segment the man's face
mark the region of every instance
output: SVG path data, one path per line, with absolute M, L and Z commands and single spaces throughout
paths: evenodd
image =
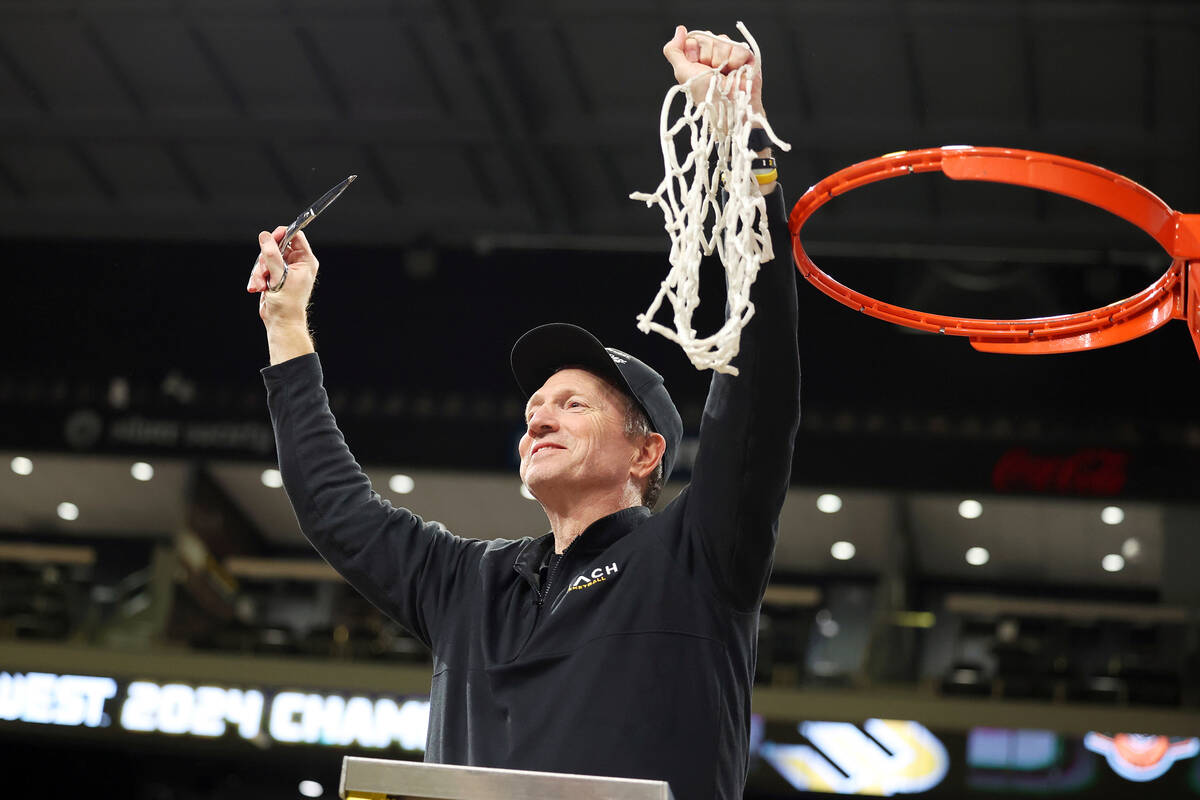
M 563 489 L 574 491 L 603 490 L 624 487 L 638 448 L 625 433 L 625 405 L 623 397 L 605 381 L 584 369 L 568 368 L 555 373 L 529 399 L 526 409 L 526 431 L 519 442 L 520 476 L 535 496 L 545 500 L 553 492 Z

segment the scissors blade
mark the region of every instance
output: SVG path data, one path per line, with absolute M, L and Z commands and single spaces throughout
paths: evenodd
M 320 214 L 340 196 L 357 177 L 357 175 L 350 175 L 329 190 L 310 207 L 313 218 Z
M 283 238 L 278 245 L 282 250 L 287 245 L 297 232 L 305 227 L 339 197 L 357 177 L 356 173 L 352 174 L 330 189 L 301 213 L 287 229 Z

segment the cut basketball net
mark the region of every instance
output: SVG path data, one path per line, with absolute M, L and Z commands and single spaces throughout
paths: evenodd
M 695 367 L 737 375 L 737 369 L 729 364 L 739 351 L 740 333 L 755 313 L 749 295 L 761 264 L 774 258 L 766 221 L 765 203 L 750 165 L 756 154 L 747 147 L 752 127 L 762 127 L 772 142 L 785 151 L 791 147 L 776 136 L 763 114 L 756 113 L 751 104 L 751 87 L 763 64 L 758 46 L 741 21 L 736 26 L 748 42 L 732 43 L 753 52 L 752 61 L 724 75 L 720 65 L 668 90 L 660 117 L 660 135 L 665 175 L 653 193 L 633 192 L 630 198 L 660 207 L 671 242 L 669 258 L 671 268 L 646 312 L 638 316 L 638 328 L 645 333 L 654 331 L 679 344 Z M 699 303 L 700 261 L 715 250 L 725 270 L 727 315 L 722 328 L 707 336 L 698 336 L 691 319 Z M 653 320 L 666 300 L 673 310 L 673 329 Z M 676 139 L 686 134 L 690 148 L 681 164 L 677 157 Z M 677 96 L 683 96 L 684 106 L 678 120 L 669 121 Z M 693 84 L 708 81 L 702 100 L 693 99 Z M 705 30 L 687 34 L 728 41 Z M 727 195 L 723 205 L 718 194 L 723 187 Z

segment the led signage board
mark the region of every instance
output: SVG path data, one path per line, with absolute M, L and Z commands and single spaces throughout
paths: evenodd
M 845 722 L 806 721 L 799 726 L 799 731 L 809 744 L 779 744 L 764 740 L 759 749 L 759 754 L 796 789 L 804 791 L 884 796 L 927 791 L 942 782 L 949 767 L 948 751 L 939 739 L 918 722 L 897 720 L 869 719 L 861 727 Z
M 914 720 L 869 719 L 860 724 L 827 721 L 767 722 L 755 715 L 751 729 L 751 765 L 746 796 L 782 797 L 801 792 L 886 796 L 918 795 L 931 798 L 1014 795 L 1096 798 L 1128 797 L 1133 781 L 1145 787 L 1139 796 L 1200 798 L 1200 738 L 1093 732 L 1081 738 L 1043 730 L 976 727 L 967 733 L 932 731 Z M 351 750 L 388 750 L 418 753 L 424 750 L 429 714 L 429 699 L 344 692 L 308 692 L 293 687 L 231 686 L 122 679 L 108 676 L 0 671 L 0 727 L 8 723 L 170 737 L 251 742 L 258 746 L 304 744 Z
M 751 767 L 746 796 L 781 798 L 797 793 L 839 795 L 910 796 L 944 800 L 978 797 L 1047 797 L 1103 800 L 1142 797 L 1200 798 L 1200 738 L 1093 733 L 1083 738 L 1047 730 L 976 727 L 967 732 L 934 731 L 915 721 L 870 719 L 858 725 L 844 722 L 806 721 L 796 724 L 766 720 L 756 715 L 751 728 Z M 1144 783 L 1135 792 L 1130 780 Z
M 1200 752 L 1200 737 L 1170 737 L 1158 735 L 1118 733 L 1111 736 L 1092 731 L 1084 737 L 1084 746 L 1089 750 L 1105 757 L 1112 770 L 1125 779 L 1137 782 L 1148 782 L 1160 777 L 1177 761 L 1194 757 Z
M 259 741 L 262 735 L 273 742 L 380 748 L 395 746 L 407 751 L 424 751 L 428 721 L 428 699 L 422 698 L 378 697 L 235 688 L 207 685 L 195 686 L 179 682 L 160 684 L 148 681 L 133 681 L 123 686 L 113 678 L 32 672 L 24 673 L 0 672 L 0 720 L 93 728 L 110 727 L 133 732 L 170 734 L 212 738 L 231 734 L 243 739 Z
M 105 704 L 117 695 L 118 683 L 111 678 L 76 675 L 58 675 L 46 673 L 11 674 L 0 671 L 0 719 L 56 725 L 98 727 L 106 724 Z

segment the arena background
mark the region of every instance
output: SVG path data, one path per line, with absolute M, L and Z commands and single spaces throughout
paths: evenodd
M 671 344 L 633 327 L 667 269 L 661 214 L 626 197 L 661 180 L 657 119 L 671 75 L 660 50 L 676 23 L 726 32 L 743 19 L 763 49 L 768 117 L 793 150 L 776 154 L 788 202 L 835 169 L 891 151 L 956 143 L 1027 148 L 1090 161 L 1145 185 L 1181 212 L 1200 212 L 1200 4 L 1141 0 L 828 0 L 824 2 L 386 2 L 47 0 L 0 3 L 0 230 L 4 251 L 0 392 L 0 736 L 6 756 L 4 797 L 35 789 L 150 799 L 335 797 L 342 754 L 420 758 L 428 654 L 333 576 L 306 544 L 271 473 L 273 446 L 260 375 L 267 347 L 246 282 L 260 229 L 288 223 L 304 205 L 351 172 L 360 178 L 309 231 L 323 266 L 312 319 L 336 415 L 380 493 L 464 535 L 513 537 L 544 532 L 541 510 L 520 495 L 514 456 L 522 403 L 506 366 L 511 341 L 538 322 L 573 320 L 661 369 L 694 437 L 707 382 Z M 807 790 L 970 796 L 1188 797 L 1200 793 L 1198 685 L 1200 364 L 1182 322 L 1116 348 L 1052 357 L 983 356 L 961 340 L 914 333 L 856 314 L 800 283 L 804 417 L 761 631 L 754 756 L 747 798 L 794 797 Z M 996 317 L 1058 314 L 1100 306 L 1148 286 L 1169 264 L 1152 240 L 1123 221 L 1056 195 L 921 176 L 857 191 L 821 210 L 805 232 L 809 251 L 829 273 L 890 301 L 943 313 Z M 720 318 L 720 275 L 709 278 L 700 328 Z

